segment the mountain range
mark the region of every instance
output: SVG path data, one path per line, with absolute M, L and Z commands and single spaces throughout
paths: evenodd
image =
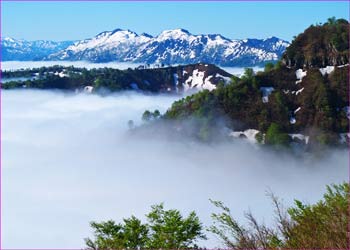
M 154 37 L 145 33 L 139 35 L 133 31 L 117 29 L 116 30 L 103 32 L 91 38 L 75 42 L 71 41 L 62 42 L 42 41 L 31 42 L 9 38 L 2 39 L 3 60 L 55 60 L 78 61 L 83 60 L 97 63 L 114 61 L 119 62 L 129 62 L 147 64 L 192 64 L 201 62 L 225 66 L 251 66 L 262 65 L 268 62 L 274 62 L 278 60 L 289 45 L 287 41 L 275 37 L 271 37 L 266 39 L 251 39 L 233 40 L 225 37 L 219 34 L 199 35 L 193 35 L 189 31 L 182 29 L 166 30 Z
M 231 137 L 246 138 L 251 141 L 287 147 L 296 143 L 310 150 L 322 148 L 324 144 L 339 146 L 350 143 L 349 123 L 350 117 L 349 84 L 349 21 L 342 19 L 329 19 L 327 23 L 312 25 L 297 36 L 275 64 L 267 63 L 263 71 L 256 72 L 248 68 L 241 77 L 233 76 L 213 64 L 199 63 L 187 65 L 153 68 L 143 66 L 133 69 L 122 70 L 106 68 L 88 70 L 71 67 L 56 66 L 30 70 L 4 71 L 1 75 L 6 78 L 24 78 L 28 80 L 15 80 L 2 84 L 2 88 L 23 88 L 60 89 L 90 92 L 130 90 L 159 93 L 179 93 L 191 91 L 195 93 L 173 103 L 160 120 L 174 125 L 173 131 L 194 136 L 202 140 L 212 140 L 219 137 L 222 132 Z M 140 44 L 152 37 L 141 38 L 134 34 L 132 38 Z M 184 31 L 178 31 L 178 39 L 188 38 Z M 82 48 L 88 43 L 94 43 L 90 40 L 81 44 Z M 194 122 L 188 128 L 186 121 Z M 70 48 L 80 47 L 78 42 Z M 112 35 L 99 34 L 103 37 Z M 160 132 L 155 126 L 155 133 Z
M 2 61 L 27 61 L 34 60 L 32 61 L 41 60 L 52 53 L 56 53 L 66 48 L 74 43 L 73 41 L 65 41 L 59 42 L 43 40 L 31 41 L 22 40 L 18 40 L 13 38 L 6 37 L 1 40 Z

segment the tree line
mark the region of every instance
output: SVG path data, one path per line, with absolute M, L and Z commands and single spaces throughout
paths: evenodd
M 205 232 L 213 233 L 221 240 L 225 248 L 236 249 L 279 249 L 283 248 L 306 249 L 344 249 L 348 248 L 349 232 L 350 187 L 348 183 L 343 184 L 327 186 L 323 199 L 315 204 L 306 204 L 296 199 L 293 207 L 285 208 L 281 201 L 273 193 L 267 192 L 274 207 L 275 226 L 268 226 L 259 222 L 251 212 L 244 213 L 248 223 L 243 225 L 236 219 L 229 208 L 225 206 L 223 202 L 209 200 L 220 212 L 212 214 L 213 223 L 209 228 L 205 228 L 194 210 L 185 217 L 179 210 L 173 209 L 166 210 L 163 203 L 151 207 L 151 211 L 146 215 L 147 223 L 143 222 L 134 216 L 124 219 L 120 224 L 112 220 L 100 222 L 91 222 L 94 237 L 85 239 L 87 249 L 198 249 L 197 241 L 207 239 Z

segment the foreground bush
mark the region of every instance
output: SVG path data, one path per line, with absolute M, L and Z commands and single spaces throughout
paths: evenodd
M 209 230 L 217 235 L 227 247 L 235 249 L 248 249 L 275 248 L 277 247 L 299 249 L 327 249 L 347 249 L 349 240 L 347 237 L 348 231 L 350 199 L 349 184 L 345 183 L 340 185 L 327 186 L 327 191 L 324 195 L 324 199 L 313 205 L 303 204 L 301 201 L 295 200 L 295 206 L 288 209 L 284 209 L 281 203 L 273 194 L 269 193 L 275 208 L 275 218 L 277 223 L 275 227 L 269 227 L 263 224 L 259 224 L 251 212 L 245 214 L 248 221 L 248 227 L 242 226 L 232 216 L 229 208 L 225 206 L 222 202 L 212 201 L 214 205 L 222 210 L 222 212 L 211 214 L 215 224 Z
M 347 249 L 348 235 L 350 199 L 350 190 L 348 182 L 338 185 L 328 186 L 322 200 L 313 205 L 305 204 L 295 199 L 295 206 L 285 209 L 277 197 L 270 193 L 268 194 L 272 201 L 275 209 L 274 214 L 276 225 L 271 227 L 258 222 L 251 212 L 245 214 L 248 221 L 248 226 L 243 226 L 233 217 L 229 208 L 219 201 L 211 201 L 221 212 L 212 214 L 214 224 L 208 229 L 222 240 L 226 248 L 235 249 L 274 249 L 278 248 L 299 249 Z M 148 223 L 144 224 L 134 216 L 128 219 L 124 219 L 122 223 L 117 224 L 112 220 L 100 223 L 92 222 L 91 225 L 94 230 L 94 239 L 85 239 L 88 249 L 181 249 L 198 248 L 195 242 L 199 239 L 206 239 L 201 222 L 195 212 L 191 212 L 187 217 L 183 217 L 178 210 L 165 210 L 163 204 L 152 206 L 151 212 L 146 215 Z

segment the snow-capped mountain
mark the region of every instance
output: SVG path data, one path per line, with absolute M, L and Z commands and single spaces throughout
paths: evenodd
M 111 61 L 145 63 L 184 64 L 203 62 L 217 64 L 223 66 L 248 66 L 262 64 L 268 61 L 277 61 L 289 44 L 287 41 L 274 37 L 266 39 L 255 39 L 233 40 L 224 37 L 218 34 L 212 35 L 194 35 L 184 29 L 166 30 L 157 36 L 153 37 L 147 34 L 143 34 L 139 35 L 133 31 L 117 29 L 113 31 L 103 32 L 92 38 L 77 42 L 63 50 L 48 56 L 45 60 L 85 60 L 95 62 L 107 62 Z
M 45 57 L 51 54 L 59 51 L 66 48 L 75 42 L 71 41 L 56 42 L 52 41 L 42 40 L 33 41 L 19 40 L 12 38 L 7 37 L 2 39 L 1 40 L 2 61 L 15 60 L 23 61 L 28 60 L 41 60 Z
M 62 60 L 75 61 L 84 60 L 94 62 L 108 62 L 112 61 L 151 64 L 157 63 L 162 64 L 191 64 L 201 62 L 215 64 L 223 66 L 252 66 L 266 63 L 268 61 L 275 61 L 279 59 L 289 43 L 281 39 L 274 37 L 266 39 L 253 39 L 235 40 L 229 39 L 218 34 L 210 35 L 194 35 L 184 29 L 166 30 L 157 36 L 153 37 L 144 33 L 140 35 L 130 30 L 125 30 L 117 29 L 113 31 L 106 31 L 99 34 L 92 38 L 75 42 L 69 41 L 60 42 L 48 41 L 34 41 L 16 40 L 12 38 L 5 38 L 1 41 L 3 61 L 14 60 Z

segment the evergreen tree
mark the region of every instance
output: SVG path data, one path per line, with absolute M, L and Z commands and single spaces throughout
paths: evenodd
M 150 121 L 152 117 L 152 113 L 148 110 L 144 111 L 144 112 L 142 116 L 142 120 L 146 122 Z

